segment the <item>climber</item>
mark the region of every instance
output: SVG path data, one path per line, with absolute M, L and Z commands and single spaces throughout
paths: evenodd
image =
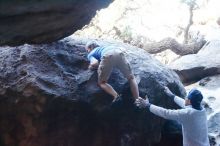
M 115 91 L 111 85 L 107 83 L 109 77 L 113 68 L 118 68 L 122 73 L 128 80 L 130 84 L 131 91 L 133 95 L 133 98 L 136 99 L 139 97 L 139 93 L 138 86 L 135 79 L 133 74 L 132 73 L 130 66 L 124 55 L 124 54 L 120 48 L 115 46 L 102 46 L 102 47 L 95 41 L 91 41 L 86 44 L 85 48 L 89 54 L 88 55 L 87 57 L 90 62 L 89 69 L 93 70 L 94 69 L 98 69 L 98 84 L 102 89 L 113 97 L 113 102 L 120 98 L 119 94 Z
M 156 115 L 157 115 L 166 119 L 175 120 L 179 122 L 182 126 L 183 142 L 183 146 L 210 146 L 208 137 L 207 118 L 205 109 L 201 106 L 201 102 L 203 98 L 203 97 L 202 93 L 198 90 L 196 89 L 192 89 L 189 93 L 185 100 L 175 95 L 174 95 L 166 86 L 164 92 L 165 90 L 166 95 L 172 99 L 178 105 L 184 109 L 171 110 L 167 109 L 157 106 L 154 105 L 149 102 L 148 98 L 144 99 L 140 98 L 136 99 L 135 103 L 138 107 L 143 108 L 149 109 L 149 111 Z

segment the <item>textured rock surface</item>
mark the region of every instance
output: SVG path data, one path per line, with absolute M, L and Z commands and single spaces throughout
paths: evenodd
M 41 1 L 37 0 L 22 0 L 18 1 L 14 0 L 0 0 L 0 45 L 15 45 L 27 43 L 43 43 L 55 41 L 65 37 L 72 34 L 77 30 L 82 28 L 84 25 L 88 24 L 92 17 L 96 14 L 96 10 L 106 7 L 110 3 L 113 1 L 109 0 L 45 0 Z
M 169 66 L 177 72 L 177 73 L 180 77 L 182 81 L 182 82 L 186 83 L 198 81 L 203 78 L 209 76 L 220 74 L 220 52 L 219 54 L 220 48 L 220 41 L 218 40 L 213 40 L 205 45 L 197 54 L 189 55 L 184 56 L 171 63 Z
M 120 73 L 114 71 L 110 78 L 110 82 L 118 92 L 123 94 L 123 100 L 118 108 L 110 108 L 111 98 L 97 86 L 97 74 L 87 70 L 88 63 L 85 58 L 85 53 L 83 47 L 86 41 L 74 40 L 69 38 L 64 40 L 50 44 L 44 45 L 26 45 L 15 47 L 5 47 L 0 48 L 0 63 L 2 64 L 0 73 L 0 142 L 6 146 L 12 146 L 16 145 L 21 146 L 60 146 L 64 145 L 85 146 L 147 146 L 160 140 L 161 132 L 166 121 L 148 112 L 137 110 L 133 105 L 130 96 L 131 96 L 127 82 Z M 185 96 L 185 91 L 176 73 L 164 66 L 144 51 L 124 44 L 117 44 L 126 49 L 126 54 L 133 70 L 138 81 L 141 96 L 148 95 L 151 102 L 164 107 L 171 108 L 177 108 L 163 93 L 162 86 L 166 85 L 170 87 L 173 92 L 180 96 Z M 99 42 L 103 44 L 108 44 L 108 42 Z M 171 133 L 176 131 L 169 131 Z

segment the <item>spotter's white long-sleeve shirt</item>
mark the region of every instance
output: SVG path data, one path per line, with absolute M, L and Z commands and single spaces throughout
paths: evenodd
M 204 108 L 201 110 L 197 110 L 195 109 L 190 106 L 185 106 L 185 101 L 181 98 L 177 96 L 175 96 L 174 100 L 176 104 L 183 108 L 181 109 L 173 110 L 167 109 L 153 105 L 152 103 L 149 110 L 156 115 L 157 115 L 166 119 L 175 120 L 179 122 L 182 126 L 183 142 L 183 146 L 210 146 L 208 136 L 207 119 L 206 112 Z

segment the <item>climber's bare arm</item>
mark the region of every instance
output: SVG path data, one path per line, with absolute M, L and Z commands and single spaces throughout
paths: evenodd
M 99 61 L 96 59 L 92 59 L 90 62 L 90 64 L 88 68 L 91 70 L 93 70 L 97 69 L 99 65 Z

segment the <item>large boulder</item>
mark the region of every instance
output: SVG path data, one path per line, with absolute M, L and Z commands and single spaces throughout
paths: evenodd
M 107 5 L 113 1 L 109 0 L 45 0 L 41 1 L 37 0 L 18 0 L 20 1 L 12 0 L 0 0 L 0 45 L 15 45 L 27 43 L 45 43 L 54 41 L 65 37 L 72 34 L 77 30 L 82 28 L 84 25 L 88 24 L 91 19 L 95 15 L 97 10 L 109 6 Z
M 201 79 L 205 77 L 214 75 L 219 74 L 220 74 L 220 52 L 219 54 L 220 48 L 220 40 L 215 40 L 208 42 L 197 54 L 193 54 L 184 56 L 179 59 L 176 60 L 169 65 L 171 69 L 175 70 L 180 77 L 182 81 L 182 82 L 187 83 L 199 81 Z
M 156 116 L 145 110 L 141 110 L 134 106 L 133 102 L 127 81 L 117 70 L 114 70 L 109 80 L 111 85 L 122 95 L 122 100 L 116 107 L 111 105 L 112 98 L 97 86 L 97 73 L 92 71 L 87 71 L 88 63 L 85 57 L 86 53 L 83 47 L 86 41 L 67 38 L 61 41 L 43 45 L 24 45 L 16 47 L 4 47 L 0 48 L 0 61 L 1 65 L 0 74 L 0 141 L 2 145 L 8 146 L 12 146 L 16 145 L 21 146 L 59 146 L 63 145 L 86 146 L 147 146 L 160 141 L 162 129 L 165 129 L 165 120 Z M 176 73 L 163 65 L 143 50 L 128 45 L 115 43 L 103 42 L 99 43 L 106 44 L 116 45 L 124 48 L 127 57 L 130 62 L 138 83 L 141 96 L 148 95 L 151 102 L 157 105 L 169 108 L 177 108 L 175 104 L 164 94 L 163 86 L 168 86 L 175 93 L 180 96 L 185 96 L 185 90 Z M 173 131 L 168 128 L 166 132 L 175 133 L 180 131 Z M 171 123 L 166 127 L 172 127 Z

